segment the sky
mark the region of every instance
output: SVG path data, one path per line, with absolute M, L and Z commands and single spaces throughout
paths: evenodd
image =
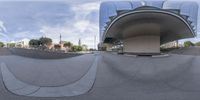
M 96 36 L 96 43 L 98 43 L 99 27 L 99 1 L 91 0 L 74 1 L 68 0 L 62 1 L 0 1 L 0 41 L 7 42 L 11 42 L 18 41 L 24 39 L 36 39 L 42 37 L 47 37 L 52 38 L 54 43 L 58 43 L 60 34 L 61 34 L 63 41 L 70 41 L 75 44 L 78 44 L 78 40 L 81 39 L 82 44 L 86 44 L 90 48 L 94 47 L 94 41 Z
M 0 41 L 7 42 L 12 42 L 21 40 L 26 39 L 36 39 L 42 37 L 51 37 L 54 43 L 58 43 L 60 34 L 62 35 L 62 41 L 69 41 L 75 44 L 78 44 L 78 40 L 81 39 L 82 44 L 86 44 L 90 48 L 97 47 L 95 46 L 99 41 L 99 10 L 100 2 L 107 1 L 112 1 L 110 0 L 0 0 Z M 195 42 L 200 41 L 200 37 L 199 35 L 191 40 Z M 198 27 L 198 34 L 200 34 L 199 29 Z M 119 0 L 122 1 L 124 0 Z

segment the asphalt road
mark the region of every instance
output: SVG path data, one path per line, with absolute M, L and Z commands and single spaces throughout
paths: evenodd
M 99 58 L 97 63 L 97 67 L 96 78 L 93 87 L 86 93 L 78 96 L 66 97 L 47 98 L 31 97 L 15 95 L 7 90 L 2 80 L 2 76 L 0 73 L 0 100 L 199 100 L 200 96 L 200 77 L 199 79 L 200 73 L 200 56 L 175 54 L 171 54 L 167 57 L 158 57 L 154 58 L 150 57 L 138 57 L 112 54 L 108 53 L 98 53 Z M 82 62 L 86 61 L 87 55 L 83 55 L 83 57 L 86 57 Z M 74 58 L 74 59 L 79 65 L 79 61 Z M 13 65 L 8 68 L 13 69 L 11 68 L 15 66 Z M 91 63 L 93 62 L 91 59 Z
M 170 51 L 170 53 L 175 54 L 188 55 L 200 56 L 200 47 L 198 46 L 194 47 L 189 47 L 181 48 Z

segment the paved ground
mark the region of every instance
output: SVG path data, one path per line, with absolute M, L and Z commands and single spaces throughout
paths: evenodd
M 94 84 L 92 88 L 86 93 L 82 95 L 69 97 L 49 98 L 41 98 L 35 97 L 19 96 L 8 92 L 3 83 L 1 73 L 0 76 L 0 100 L 199 100 L 200 96 L 200 64 L 199 59 L 200 61 L 200 56 L 171 54 L 167 57 L 160 57 L 155 58 L 149 57 L 139 57 L 120 55 L 113 54 L 107 53 L 98 53 L 99 57 L 97 67 L 96 79 Z M 14 64 L 8 68 L 10 69 L 14 68 L 14 66 L 19 64 Z M 86 57 L 82 62 L 86 61 L 87 55 L 83 55 L 83 58 Z M 75 56 L 74 61 L 80 62 L 78 61 Z
M 9 50 L 12 54 L 24 57 L 32 58 L 41 59 L 60 59 L 73 57 L 83 55 L 80 53 L 71 53 L 73 52 L 69 53 L 63 53 L 48 51 L 39 50 L 38 48 L 38 50 L 36 49 L 37 50 L 31 49 L 15 48 L 10 48 Z M 4 51 L 5 53 L 5 50 Z
M 6 48 L 0 48 L 0 56 L 2 56 L 11 55 L 12 53 Z
M 200 47 L 186 47 L 188 48 L 183 48 L 177 49 L 170 51 L 170 53 L 175 54 L 188 55 L 193 55 L 200 56 Z
M 93 62 L 95 57 L 91 54 L 87 54 L 89 55 L 83 55 L 75 57 L 70 58 L 53 60 L 35 59 L 18 56 L 13 55 L 9 56 L 0 56 L 0 61 L 5 63 L 6 65 L 9 69 L 16 77 L 22 81 L 33 85 L 44 86 L 51 86 L 66 85 L 74 82 L 80 79 L 89 69 Z
M 42 85 L 44 86 L 37 85 L 33 85 L 22 81 L 14 75 L 13 74 L 8 68 L 5 63 L 1 63 L 1 68 L 3 79 L 4 84 L 7 89 L 11 92 L 18 95 L 36 97 L 56 97 L 71 96 L 75 96 L 83 94 L 90 90 L 93 85 L 95 81 L 97 65 L 97 62 L 99 57 L 97 56 L 95 56 L 95 60 L 88 70 L 81 78 L 74 82 L 72 82 L 69 84 L 67 84 L 59 85 L 59 83 L 55 84 L 54 82 L 54 86 Z M 75 73 L 74 74 L 68 74 L 70 75 L 67 77 L 71 77 L 71 79 L 74 79 L 73 75 L 78 73 L 75 72 L 79 72 L 79 70 L 71 70 Z M 60 76 L 55 78 L 51 76 L 48 76 L 51 78 L 55 80 L 58 80 L 63 77 Z M 50 79 L 48 78 L 49 79 L 44 79 L 44 81 L 48 81 Z M 52 73 L 54 77 L 56 75 Z M 41 76 L 45 75 L 43 74 L 39 75 Z M 69 81 L 67 78 L 66 79 L 66 81 Z M 31 75 L 31 74 L 32 73 L 28 74 Z M 84 67 L 83 65 L 82 67 Z M 47 68 L 46 70 L 48 70 Z M 59 74 L 58 72 L 57 74 Z

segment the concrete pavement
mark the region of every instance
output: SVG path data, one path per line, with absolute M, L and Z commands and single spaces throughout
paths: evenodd
M 70 58 L 53 60 L 35 59 L 18 56 L 13 55 L 11 56 L 0 56 L 0 61 L 5 63 L 6 65 L 9 69 L 17 78 L 26 83 L 28 83 L 32 85 L 45 86 L 51 86 L 66 85 L 74 82 L 80 79 L 89 69 L 93 62 L 95 58 L 92 54 L 88 54 L 88 55 L 74 57 Z
M 87 71 L 85 75 L 80 78 L 80 79 L 75 82 L 71 83 L 72 84 L 58 85 L 58 84 L 54 86 L 38 86 L 29 84 L 21 81 L 14 76 L 9 70 L 5 64 L 6 63 L 1 63 L 1 68 L 4 84 L 7 89 L 11 92 L 18 95 L 36 97 L 56 97 L 71 96 L 75 96 L 83 94 L 88 91 L 90 90 L 90 89 L 93 85 L 95 80 L 96 74 L 97 65 L 98 57 L 95 57 L 95 60 L 92 65 L 91 65 L 89 70 Z M 75 72 L 74 74 L 76 74 Z M 29 75 L 31 75 L 30 73 Z M 72 76 L 71 78 L 73 78 Z
M 135 57 L 131 56 L 119 55 L 107 53 L 101 53 L 97 55 L 101 56 L 100 57 L 97 63 L 97 69 L 95 82 L 93 86 L 89 91 L 84 94 L 77 96 L 68 97 L 46 98 L 34 97 L 20 96 L 13 94 L 6 89 L 4 85 L 2 79 L 2 75 L 0 82 L 0 99 L 5 100 L 128 100 L 132 99 L 137 100 L 199 100 L 200 96 L 200 77 L 199 79 L 200 73 L 200 57 L 191 55 L 180 55 L 172 54 L 167 57 L 151 58 L 153 57 Z M 87 58 L 87 55 L 83 55 L 83 56 Z M 12 66 L 8 68 L 12 70 Z M 76 60 L 76 57 L 73 59 Z
M 198 46 L 194 47 L 185 47 L 177 49 L 170 51 L 170 53 L 175 54 L 188 55 L 194 55 L 199 56 L 200 54 L 200 47 Z

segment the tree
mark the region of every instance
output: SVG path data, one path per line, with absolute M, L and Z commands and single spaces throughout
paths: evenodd
M 15 47 L 15 43 L 7 43 L 7 46 L 12 48 Z
M 195 45 L 190 41 L 187 41 L 185 42 L 184 43 L 184 47 L 188 47 L 193 46 Z
M 71 51 L 73 44 L 70 42 L 65 41 L 63 45 L 63 47 L 67 48 L 66 49 L 66 51 Z
M 5 46 L 3 42 L 0 42 L 0 47 L 4 47 Z
M 50 38 L 44 37 L 42 37 L 38 40 L 40 41 L 42 46 L 47 46 L 47 47 L 51 45 L 52 43 L 52 39 Z
M 200 46 L 200 42 L 198 42 L 194 44 L 196 45 L 194 46 Z
M 55 49 L 60 49 L 62 47 L 58 44 L 57 44 L 55 45 L 54 46 Z
M 88 46 L 84 44 L 82 45 L 83 51 L 87 51 L 88 50 Z
M 82 51 L 83 48 L 80 46 L 75 45 L 73 46 L 72 47 L 72 51 L 76 52 L 81 51 Z
M 91 48 L 90 47 L 89 51 L 95 51 L 95 49 Z
M 64 47 L 66 47 L 70 48 L 74 45 L 70 42 L 65 42 L 64 45 Z
M 32 47 L 39 47 L 41 43 L 41 41 L 37 39 L 32 39 L 29 41 L 29 45 Z

